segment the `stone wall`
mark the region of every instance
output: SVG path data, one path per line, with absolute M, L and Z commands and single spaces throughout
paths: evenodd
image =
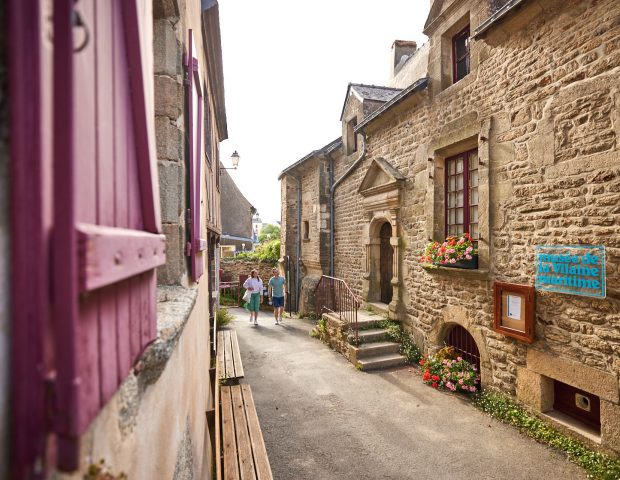
M 0 477 L 4 478 L 6 474 L 3 469 L 8 465 L 9 400 L 10 354 L 10 307 L 9 300 L 11 296 L 10 285 L 10 262 L 11 258 L 9 241 L 10 237 L 10 226 L 9 211 L 10 205 L 9 190 L 9 121 L 8 74 L 6 66 L 5 48 L 6 36 L 0 34 L 0 364 Z M 5 3 L 0 4 L 0 25 L 5 25 Z
M 188 193 L 186 189 L 187 179 L 185 160 L 185 127 L 184 106 L 187 102 L 183 82 L 184 75 L 182 62 L 187 34 L 185 23 L 180 21 L 180 12 L 176 0 L 159 0 L 154 10 L 154 67 L 156 144 L 159 171 L 161 206 L 163 231 L 166 235 L 166 264 L 158 268 L 158 283 L 168 285 L 188 283 L 187 270 L 188 263 L 185 256 L 186 232 L 186 221 L 185 216 Z
M 205 412 L 213 406 L 213 397 L 208 381 L 207 366 L 211 363 L 210 349 L 204 339 L 209 339 L 209 323 L 204 321 L 208 317 L 207 285 L 205 281 L 195 289 L 180 287 L 163 287 L 158 290 L 158 340 L 148 348 L 136 369 L 125 381 L 88 429 L 81 442 L 81 467 L 75 474 L 55 474 L 56 480 L 81 480 L 90 465 L 102 459 L 112 475 L 124 473 L 131 479 L 194 479 L 211 478 L 212 451 Z
M 474 336 L 482 355 L 484 385 L 516 395 L 519 370 L 531 371 L 528 352 L 545 352 L 571 363 L 573 375 L 597 379 L 596 372 L 603 372 L 611 390 L 617 391 L 620 366 L 620 179 L 618 136 L 620 132 L 620 7 L 615 1 L 555 1 L 529 2 L 480 39 L 471 42 L 472 72 L 454 86 L 446 82 L 446 55 L 443 39 L 458 22 L 469 15 L 472 30 L 487 17 L 487 1 L 464 2 L 449 11 L 430 33 L 428 91 L 417 93 L 367 127 L 367 157 L 336 191 L 335 232 L 335 276 L 344 278 L 354 291 L 361 295 L 366 253 L 360 233 L 369 220 L 357 191 L 371 161 L 381 156 L 406 177 L 398 216 L 403 310 L 401 319 L 426 350 L 433 350 L 441 344 L 450 325 L 460 323 Z M 492 287 L 494 280 L 533 285 L 535 245 L 591 244 L 607 246 L 607 299 L 536 292 L 536 342 L 531 347 L 492 331 Z M 442 159 L 473 146 L 480 152 L 481 193 L 487 198 L 480 206 L 482 227 L 488 232 L 480 239 L 481 267 L 477 272 L 441 271 L 429 272 L 420 267 L 419 258 L 428 238 L 443 239 Z M 605 414 L 602 445 L 620 451 L 619 435 Z M 602 399 L 605 411 L 618 412 L 618 402 L 611 397 Z M 336 179 L 347 166 L 346 158 L 337 164 Z M 586 384 L 586 391 L 597 392 L 596 386 Z
M 222 259 L 220 263 L 220 268 L 224 278 L 230 278 L 230 281 L 238 281 L 240 275 L 244 275 L 249 276 L 252 269 L 257 269 L 261 278 L 266 286 L 267 282 L 271 278 L 273 265 L 267 263 L 261 262 L 241 260 Z
M 227 235 L 252 238 L 252 217 L 255 211 L 253 207 L 247 199 L 243 195 L 227 171 L 223 170 L 220 177 L 222 205 L 222 233 Z M 232 244 L 232 241 L 228 240 L 223 244 Z M 246 244 L 246 248 L 251 248 L 251 245 Z
M 412 55 L 398 72 L 392 77 L 388 83 L 388 87 L 405 88 L 421 78 L 427 76 L 428 66 L 428 58 L 430 47 L 430 42 L 427 42 L 416 50 L 416 52 Z

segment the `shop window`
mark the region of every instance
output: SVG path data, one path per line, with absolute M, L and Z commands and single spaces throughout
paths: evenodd
M 469 25 L 452 37 L 452 59 L 453 83 L 457 82 L 466 76 L 470 70 L 470 57 L 469 53 L 470 33 Z
M 446 159 L 445 166 L 445 189 L 446 193 L 445 206 L 445 228 L 446 236 L 457 235 L 468 232 L 474 241 L 479 239 L 478 214 L 479 194 L 478 190 L 479 182 L 479 171 L 478 150 L 474 149 Z

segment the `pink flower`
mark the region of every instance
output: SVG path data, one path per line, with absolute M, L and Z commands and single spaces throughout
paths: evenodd
M 458 356 L 457 359 L 458 362 L 460 362 L 464 359 L 460 356 Z
M 470 392 L 474 392 L 476 391 L 476 387 L 474 386 L 472 386 L 469 388 Z
M 466 254 L 466 256 L 465 256 L 467 260 L 471 260 L 472 258 L 472 256 L 467 254 Z
M 470 246 L 466 248 L 466 252 L 468 252 L 468 253 L 474 250 L 473 249 L 473 248 L 474 247 Z
M 456 263 L 456 259 L 452 258 L 451 260 L 450 258 L 450 263 Z
M 463 385 L 463 379 L 462 378 L 458 380 L 458 383 L 461 385 Z

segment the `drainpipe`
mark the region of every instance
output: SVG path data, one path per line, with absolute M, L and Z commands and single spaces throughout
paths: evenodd
M 362 138 L 362 149 L 359 156 L 349 168 L 334 182 L 333 179 L 333 160 L 330 153 L 328 153 L 330 160 L 330 201 L 330 276 L 334 277 L 334 251 L 335 235 L 334 231 L 335 209 L 334 195 L 336 189 L 343 180 L 351 174 L 358 165 L 362 162 L 366 155 L 366 135 L 364 131 L 361 132 Z
M 301 261 L 300 257 L 301 251 L 301 182 L 300 178 L 296 177 L 291 177 L 296 180 L 297 184 L 297 229 L 296 262 L 296 310 L 299 311 L 300 280 L 300 265 Z

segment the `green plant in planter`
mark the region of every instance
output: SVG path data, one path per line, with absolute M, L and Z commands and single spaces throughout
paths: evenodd
M 426 244 L 424 252 L 419 260 L 425 268 L 436 268 L 439 266 L 452 265 L 460 261 L 471 260 L 479 253 L 467 231 L 459 236 L 450 236 L 441 244 L 436 241 L 432 241 Z

